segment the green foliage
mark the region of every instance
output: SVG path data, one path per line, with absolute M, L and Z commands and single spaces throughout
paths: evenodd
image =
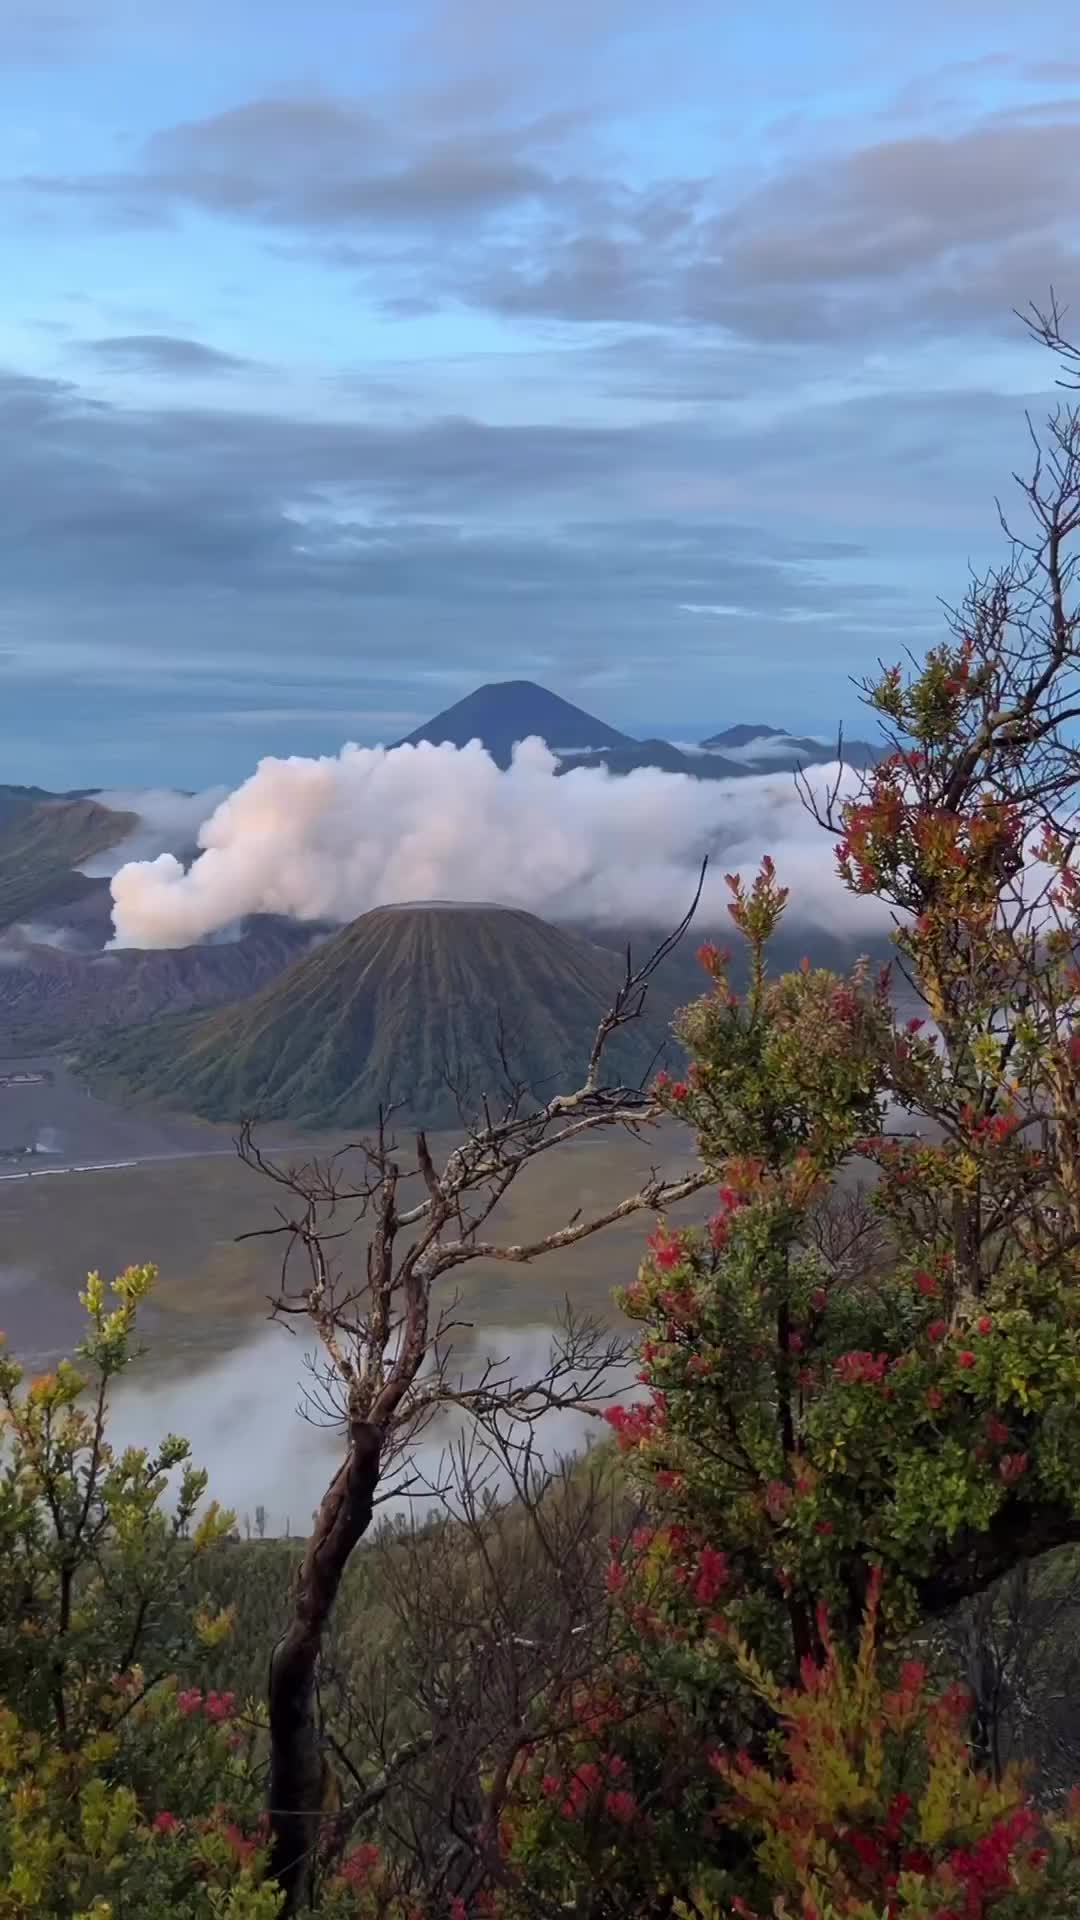
M 244 1799 L 243 1783 L 216 1752 L 206 1753 L 185 1731 L 174 1705 L 155 1701 L 152 1725 L 144 1715 L 73 1745 L 28 1732 L 7 1709 L 0 1711 L 0 1916 L 6 1919 L 106 1920 L 128 1914 L 151 1920 L 273 1920 L 281 1905 L 277 1889 L 265 1881 L 265 1855 L 254 1819 L 247 1834 L 238 1826 L 237 1801 Z M 229 1810 L 175 1813 L 165 1800 L 194 1800 L 196 1781 L 215 1793 L 232 1790 Z M 135 1756 L 146 1783 L 143 1796 L 125 1779 L 125 1762 Z M 215 1727 L 221 1747 L 227 1730 Z
M 153 1454 L 134 1448 L 117 1455 L 108 1441 L 108 1390 L 133 1357 L 137 1310 L 153 1282 L 151 1267 L 130 1268 L 113 1283 L 111 1302 L 98 1274 L 90 1275 L 83 1298 L 89 1325 L 77 1359 L 27 1383 L 14 1359 L 0 1353 L 0 1912 L 4 1919 L 180 1915 L 186 1920 L 271 1920 L 281 1902 L 268 1883 L 260 1840 L 260 1715 L 237 1707 L 235 1696 L 179 1686 L 172 1674 L 177 1661 L 194 1670 L 230 1631 L 229 1612 L 207 1606 L 199 1574 L 230 1528 L 233 1518 L 205 1500 L 206 1476 L 190 1465 L 187 1443 L 170 1435 Z
M 169 1435 L 153 1455 L 135 1448 L 116 1456 L 106 1436 L 109 1387 L 131 1359 L 137 1308 L 152 1284 L 152 1268 L 130 1268 L 112 1285 L 116 1304 L 110 1307 L 100 1275 L 91 1274 L 83 1297 L 90 1327 L 79 1354 L 83 1370 L 67 1362 L 25 1385 L 17 1362 L 0 1355 L 0 1399 L 5 1470 L 0 1487 L 0 1607 L 7 1626 L 0 1654 L 2 1696 L 24 1724 L 77 1744 L 109 1721 L 103 1702 L 117 1670 L 128 1671 L 138 1662 L 167 1670 L 176 1651 L 190 1644 L 198 1563 L 233 1522 L 212 1503 L 192 1525 L 206 1490 L 206 1475 L 190 1465 L 188 1443 Z M 172 1512 L 162 1502 L 173 1474 L 178 1475 Z

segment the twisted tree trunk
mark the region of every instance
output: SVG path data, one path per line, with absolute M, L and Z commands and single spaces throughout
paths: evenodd
M 316 1713 L 316 1670 L 324 1632 L 350 1555 L 371 1522 L 380 1469 L 381 1433 L 368 1421 L 354 1421 L 350 1428 L 349 1454 L 324 1496 L 295 1583 L 291 1622 L 272 1652 L 269 1675 L 271 1869 L 285 1896 L 283 1916 L 296 1915 L 309 1900 L 322 1819 L 324 1762 Z

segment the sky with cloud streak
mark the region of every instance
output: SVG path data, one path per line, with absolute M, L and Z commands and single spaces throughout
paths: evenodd
M 1024 410 L 1046 411 L 1056 370 L 1011 314 L 1054 287 L 1077 310 L 1080 28 L 1058 4 L 947 0 L 876 9 L 847 0 L 753 9 L 697 0 L 304 0 L 0 0 L 0 220 L 8 265 L 0 327 L 0 779 L 111 785 L 235 782 L 265 753 L 323 752 L 394 737 L 487 678 L 533 676 L 624 728 L 694 738 L 742 718 L 825 732 L 859 713 L 847 677 L 940 631 L 937 597 L 958 598 L 968 569 L 1001 555 L 993 498 L 1026 457 Z

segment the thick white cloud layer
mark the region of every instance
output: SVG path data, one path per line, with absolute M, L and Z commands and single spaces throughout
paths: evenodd
M 368 749 L 349 744 L 334 758 L 264 758 L 251 777 L 213 809 L 198 830 L 199 856 L 187 872 L 173 852 L 128 862 L 112 878 L 116 945 L 175 947 L 196 943 L 247 914 L 261 912 L 344 923 L 379 905 L 419 900 L 483 901 L 529 910 L 549 919 L 655 925 L 676 921 L 690 903 L 703 854 L 713 857 L 701 922 L 720 914 L 727 899 L 724 870 L 754 871 L 764 853 L 773 855 L 781 881 L 791 887 L 790 921 L 858 934 L 885 930 L 891 922 L 881 902 L 852 897 L 836 878 L 832 839 L 808 815 L 787 772 L 714 783 L 649 769 L 621 777 L 590 767 L 556 778 L 556 760 L 535 737 L 517 747 L 511 768 L 501 771 L 480 744 Z M 811 770 L 819 792 L 837 778 L 836 766 Z

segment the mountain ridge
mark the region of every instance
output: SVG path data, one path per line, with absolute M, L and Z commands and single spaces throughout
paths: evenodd
M 33 917 L 45 910 L 82 898 L 99 884 L 77 871 L 89 859 L 118 845 L 138 824 L 137 814 L 107 809 L 89 795 L 33 798 L 24 805 L 18 801 L 0 816 L 0 929 Z M 7 796 L 20 790 L 2 789 Z
M 0 941 L 0 1052 L 61 1046 L 74 1038 L 188 1011 L 201 1011 L 239 1000 L 271 981 L 329 931 L 274 916 L 256 915 L 247 920 L 237 938 L 172 949 L 96 949 L 42 941 L 32 928 L 14 927 Z
M 699 739 L 690 750 L 658 736 L 640 739 L 605 722 L 531 680 L 488 681 L 397 742 L 395 746 L 448 743 L 462 747 L 477 738 L 501 768 L 510 766 L 514 744 L 530 736 L 539 735 L 556 755 L 561 775 L 579 768 L 605 767 L 619 776 L 650 767 L 707 780 L 734 778 L 828 762 L 835 758 L 835 745 L 764 723 L 737 723 Z M 867 741 L 853 740 L 845 743 L 844 756 L 855 769 L 872 765 L 881 751 Z M 761 754 L 746 751 L 761 741 Z

